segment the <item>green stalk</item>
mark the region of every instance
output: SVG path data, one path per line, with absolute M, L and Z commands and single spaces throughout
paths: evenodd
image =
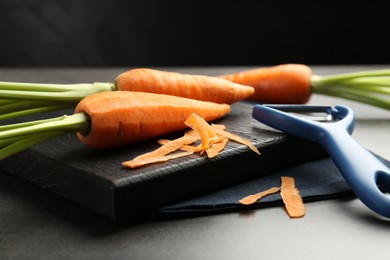
M 390 110 L 390 100 L 378 97 L 366 92 L 353 89 L 347 87 L 343 87 L 339 86 L 340 87 L 328 88 L 329 89 L 324 88 L 316 89 L 316 93 L 331 96 L 342 98 L 374 106 L 388 110 Z
M 40 120 L 36 123 L 35 121 L 31 121 L 29 125 L 24 126 L 19 124 L 9 125 L 11 129 L 0 131 L 0 140 L 6 138 L 19 137 L 24 135 L 44 133 L 51 132 L 57 132 L 59 131 L 64 133 L 71 131 L 86 131 L 89 125 L 88 118 L 85 114 L 81 113 L 75 114 L 70 116 L 66 115 L 46 120 Z
M 5 99 L 7 100 L 1 99 L 0 100 L 0 106 L 11 104 L 15 102 L 15 100 Z
M 383 109 L 390 110 L 390 101 L 389 97 L 390 93 L 390 70 L 373 70 L 371 71 L 364 71 L 331 75 L 327 76 L 321 76 L 313 75 L 311 79 L 311 89 L 312 93 L 316 93 L 326 95 L 338 97 L 378 107 Z
M 27 100 L 50 101 L 61 101 L 59 102 L 77 101 L 91 94 L 104 91 L 113 91 L 115 86 L 111 83 L 102 83 L 84 84 L 62 85 L 55 85 L 51 88 L 49 87 L 53 85 L 29 84 L 27 83 L 13 86 L 11 83 L 9 85 L 5 84 L 2 88 L 0 83 L 0 99 Z M 68 90 L 64 90 L 60 87 L 65 86 L 70 88 Z
M 28 126 L 37 125 L 42 123 L 46 123 L 54 121 L 57 121 L 63 118 L 65 116 L 60 116 L 62 117 L 57 117 L 53 118 L 36 120 L 32 121 L 28 121 L 17 123 L 10 124 L 4 125 L 0 125 L 0 132 L 13 129 L 26 127 Z
M 355 79 L 360 78 L 360 79 L 364 78 L 381 77 L 386 77 L 390 76 L 390 69 L 386 69 L 382 70 L 378 70 L 364 71 L 345 73 L 337 74 L 326 76 L 313 76 L 312 82 L 313 81 L 317 81 L 316 85 L 327 85 L 339 83 L 346 80 Z
M 0 149 L 0 160 L 2 160 L 10 156 L 28 148 L 36 144 L 44 141 L 48 139 L 63 134 L 60 132 L 49 132 L 51 133 L 40 134 L 30 135 L 23 138 L 15 138 L 16 140 L 12 142 L 9 143 Z
M 60 117 L 12 124 L 0 126 L 0 160 L 38 143 L 58 135 L 70 132 L 87 132 L 89 127 L 89 118 L 83 113 L 78 113 L 69 116 L 65 115 Z
M 56 84 L 34 83 L 10 82 L 0 82 L 0 120 L 8 119 L 45 112 L 69 108 L 74 108 L 77 103 L 86 96 L 96 93 L 106 91 L 116 91 L 115 83 L 105 83 L 97 82 L 89 84 L 90 83 L 70 84 Z
M 103 91 L 108 91 L 115 90 L 115 87 L 113 83 L 104 83 L 100 82 L 90 83 L 65 84 L 57 84 L 35 83 L 11 82 L 0 81 L 0 90 L 10 90 L 27 91 L 50 92 L 56 92 L 75 91 L 86 88 L 90 89 L 91 88 L 96 90 L 96 92 Z
M 35 108 L 40 107 L 61 106 L 65 106 L 65 104 L 61 105 L 62 103 L 57 102 L 41 101 L 26 101 L 12 100 L 12 102 L 5 104 L 0 104 L 0 114 L 10 113 L 14 112 L 18 112 L 22 110 L 32 109 Z M 77 102 L 73 102 L 73 105 L 78 103 Z
M 41 107 L 39 107 L 17 111 L 8 113 L 0 114 L 0 120 L 12 119 L 13 118 L 31 115 L 41 113 L 55 111 L 68 108 L 71 106 L 67 105 L 57 105 L 59 106 L 54 105 L 53 106 Z

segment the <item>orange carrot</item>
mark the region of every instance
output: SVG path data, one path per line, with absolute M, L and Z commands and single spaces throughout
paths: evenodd
M 311 81 L 312 71 L 310 67 L 302 64 L 283 64 L 281 65 L 254 69 L 220 76 L 220 77 L 228 80 L 237 83 L 254 87 L 255 93 L 247 98 L 256 102 L 269 103 L 302 104 L 307 102 L 310 96 L 311 88 Z
M 245 99 L 253 94 L 254 90 L 252 87 L 239 84 L 220 78 L 201 75 L 192 75 L 173 72 L 169 72 L 144 68 L 135 69 L 129 70 L 117 76 L 115 83 L 117 89 L 124 91 L 138 91 L 165 94 L 212 102 L 231 104 Z
M 91 95 L 83 99 L 76 107 L 75 113 L 83 113 L 87 114 L 91 121 L 89 130 L 87 134 L 76 133 L 80 140 L 86 145 L 97 148 L 108 148 L 141 141 L 161 135 L 186 128 L 185 121 L 191 114 L 195 112 L 201 116 L 208 122 L 221 117 L 230 111 L 230 106 L 225 104 L 219 104 L 173 96 L 158 94 L 141 92 L 121 91 L 103 92 Z

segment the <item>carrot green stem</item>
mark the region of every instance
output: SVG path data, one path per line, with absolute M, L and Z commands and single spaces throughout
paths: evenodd
M 58 84 L 46 84 L 24 83 L 0 82 L 0 99 L 27 100 L 52 101 L 59 101 L 63 102 L 74 101 L 78 101 L 88 95 L 99 92 L 106 91 L 110 91 L 114 90 L 114 85 L 111 83 L 98 83 L 100 82 L 89 84 L 72 84 L 66 85 Z
M 2 160 L 10 156 L 28 148 L 36 144 L 53 137 L 62 134 L 61 132 L 50 132 L 52 133 L 39 134 L 27 136 L 23 138 L 14 138 L 17 140 L 8 143 L 7 145 L 4 141 L 3 145 L 0 140 L 0 143 L 0 155 L 0 160 Z
M 116 90 L 116 87 L 114 83 L 104 83 L 100 82 L 90 83 L 68 84 L 56 84 L 34 83 L 10 82 L 0 82 L 0 120 L 8 119 L 22 116 L 68 108 L 72 108 L 83 98 L 91 94 L 99 92 Z
M 331 75 L 327 76 L 320 76 L 314 75 L 311 79 L 311 92 L 320 94 L 338 97 L 351 100 L 390 110 L 390 70 L 373 70 L 371 71 L 364 71 Z
M 18 111 L 11 112 L 2 114 L 0 114 L 0 120 L 10 119 L 12 118 L 26 116 L 34 114 L 47 112 L 59 110 L 69 108 L 69 105 L 64 105 L 55 105 L 43 107 L 35 107 Z
M 3 100 L 5 99 L 0 99 L 0 104 L 1 106 L 11 104 L 15 102 L 15 100 L 9 100 L 11 99 Z
M 87 132 L 89 125 L 89 118 L 83 113 L 78 113 L 70 116 L 66 115 L 54 118 L 11 124 L 0 126 L 0 160 L 27 148 L 33 145 L 53 137 L 59 135 L 69 132 Z
M 62 102 L 61 103 L 57 102 L 39 101 L 26 101 L 12 100 L 12 102 L 4 104 L 0 104 L 0 114 L 3 114 L 15 112 L 19 112 L 22 110 L 31 109 L 39 107 L 61 106 Z M 77 104 L 77 101 L 72 103 Z M 65 106 L 65 104 L 62 105 Z

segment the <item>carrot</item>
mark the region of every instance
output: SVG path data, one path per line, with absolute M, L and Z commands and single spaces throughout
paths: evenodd
M 223 133 L 225 128 L 225 125 L 218 125 L 214 124 L 210 125 L 202 118 L 193 112 L 184 123 L 193 129 L 185 132 L 184 136 L 173 140 L 159 139 L 157 142 L 162 145 L 162 146 L 155 150 L 138 156 L 131 160 L 122 163 L 123 166 L 130 168 L 135 168 L 154 163 L 161 162 L 193 154 L 193 153 L 198 152 L 201 154 L 206 153 L 208 158 L 212 158 L 218 155 L 225 147 L 229 139 L 233 137 L 233 140 L 244 144 L 248 146 L 253 150 L 253 147 L 258 154 L 260 154 L 256 148 L 250 143 L 250 141 L 230 133 L 226 134 Z M 199 145 L 193 146 L 191 144 L 198 140 L 202 141 Z M 176 150 L 183 150 L 184 152 L 175 153 L 178 151 Z
M 250 96 L 254 93 L 254 89 L 251 87 L 233 83 L 227 80 L 201 75 L 194 75 L 163 71 L 145 68 L 134 69 L 129 70 L 119 75 L 115 80 L 115 84 L 118 90 L 127 91 L 139 91 L 165 94 L 185 97 L 199 100 L 230 104 L 243 100 Z
M 208 121 L 214 120 L 223 116 L 230 111 L 230 106 L 226 104 L 220 104 L 167 95 L 141 92 L 121 91 L 103 92 L 90 95 L 79 102 L 73 115 L 21 123 L 0 126 L 0 160 L 15 152 L 27 148 L 34 140 L 35 135 L 42 139 L 42 135 L 46 134 L 48 138 L 54 134 L 59 134 L 69 132 L 75 132 L 82 143 L 93 148 L 108 148 L 126 145 L 152 138 L 157 136 L 186 128 L 185 121 L 194 111 Z
M 298 190 L 296 189 L 295 184 L 294 178 L 282 176 L 281 179 L 282 184 L 281 185 L 281 196 L 286 208 L 287 212 L 291 218 L 296 218 L 303 217 L 305 214 L 305 210 L 303 202 Z
M 262 68 L 258 68 L 220 76 L 220 77 L 236 83 L 242 84 L 254 87 L 255 93 L 247 99 L 265 103 L 295 103 L 302 104 L 307 102 L 310 96 L 310 87 L 312 71 L 308 66 L 301 64 L 285 64 L 276 66 Z
M 390 111 L 390 101 L 388 97 L 390 94 L 390 69 L 350 72 L 325 76 L 313 75 L 311 68 L 303 64 L 283 64 L 275 66 L 254 69 L 218 76 L 236 83 L 247 85 L 255 88 L 255 93 L 247 99 L 263 103 L 283 103 L 302 104 L 307 102 L 310 97 L 311 93 L 338 97 L 363 103 L 385 109 Z
M 7 82 L 0 82 L 0 120 L 10 118 L 66 108 L 70 107 L 74 108 L 81 99 L 87 96 L 98 92 L 113 91 L 130 91 L 145 92 L 178 96 L 204 101 L 229 104 L 243 100 L 254 93 L 253 87 L 242 85 L 223 79 L 209 76 L 199 75 L 194 75 L 143 68 L 139 68 L 126 71 L 118 75 L 114 82 L 101 83 L 103 82 L 72 84 L 56 84 Z
M 99 93 L 87 97 L 82 100 L 75 109 L 75 113 L 85 112 L 91 119 L 90 130 L 86 136 L 81 133 L 77 133 L 80 140 L 86 145 L 97 148 L 104 148 L 115 147 L 122 144 L 128 144 L 145 140 L 164 134 L 180 130 L 186 127 L 184 123 L 187 118 L 194 112 L 200 115 L 207 121 L 211 121 L 221 117 L 230 111 L 229 105 L 195 100 L 168 95 L 140 92 L 118 91 L 114 92 Z

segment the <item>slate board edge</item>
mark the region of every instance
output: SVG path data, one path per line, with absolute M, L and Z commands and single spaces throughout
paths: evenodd
M 126 182 L 114 183 L 106 179 L 94 177 L 90 174 L 61 163 L 32 150 L 27 150 L 2 161 L 0 166 L 2 170 L 57 194 L 62 197 L 84 206 L 111 219 L 118 219 L 138 215 L 154 209 L 184 200 L 199 196 L 255 178 L 308 161 L 314 160 L 326 156 L 325 152 L 317 144 L 289 136 L 282 135 L 268 143 L 260 142 L 255 144 L 263 153 L 259 156 L 247 148 L 233 150 L 215 161 L 211 160 L 183 167 L 169 169 L 162 167 L 163 171 L 152 172 L 153 178 L 139 183 L 130 183 Z M 242 172 L 236 175 L 230 173 L 233 167 L 241 168 Z M 210 169 L 214 170 L 214 174 L 210 175 Z M 275 160 L 274 154 L 278 154 Z M 294 152 L 294 156 L 289 156 Z

